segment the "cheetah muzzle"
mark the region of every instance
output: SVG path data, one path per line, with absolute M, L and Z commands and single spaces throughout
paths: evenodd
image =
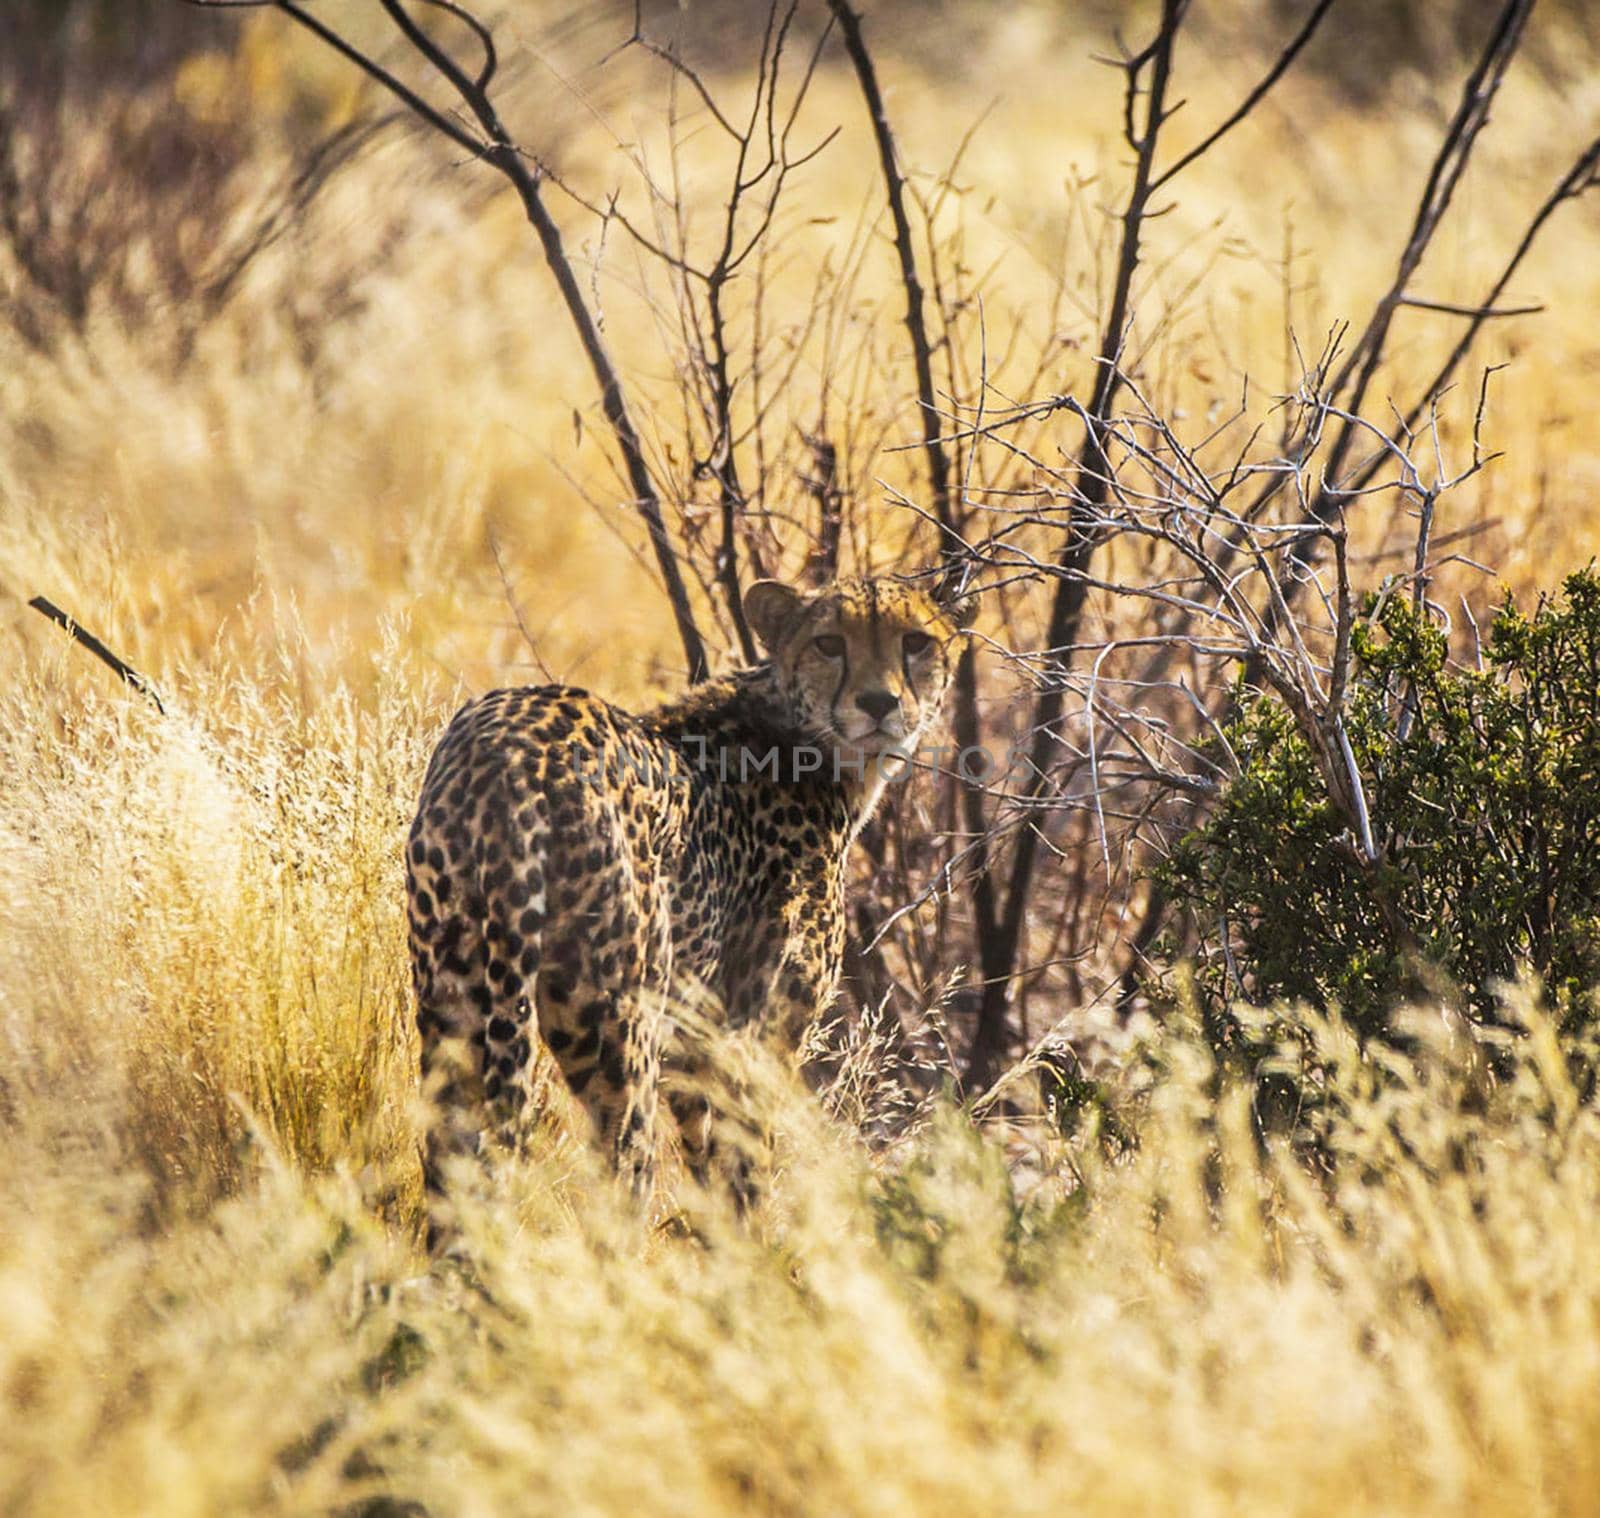
M 652 1180 L 666 1023 L 660 1008 L 677 992 L 702 989 L 730 1027 L 754 1023 L 792 1039 L 836 994 L 844 940 L 845 854 L 892 776 L 938 717 L 969 611 L 894 581 L 844 581 L 810 594 L 767 580 L 747 592 L 745 614 L 769 656 L 765 663 L 701 684 L 656 710 L 632 715 L 584 691 L 556 685 L 495 691 L 465 706 L 451 722 L 430 762 L 406 852 L 410 942 L 425 1082 L 438 1093 L 439 1115 L 426 1140 L 425 1168 L 436 1234 L 446 1157 L 476 1148 L 485 1129 L 511 1136 L 529 1098 L 535 1036 L 545 1044 L 621 1172 L 642 1192 Z M 703 1096 L 666 1088 L 691 1170 L 706 1175 L 713 1124 Z

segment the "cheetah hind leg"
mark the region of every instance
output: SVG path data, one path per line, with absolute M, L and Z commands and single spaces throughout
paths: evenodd
M 458 914 L 443 923 L 443 952 L 413 932 L 413 959 L 422 1047 L 423 1090 L 433 1109 L 422 1143 L 430 1254 L 450 1253 L 460 1238 L 447 1180 L 463 1156 L 482 1156 L 485 1133 L 493 1133 L 505 1147 L 514 1149 L 521 1140 L 534 1070 L 530 1035 L 532 990 L 540 949 L 537 933 L 520 934 L 492 907 L 484 917 Z
M 482 1063 L 484 1037 L 483 992 L 475 932 L 459 919 L 450 925 L 449 941 L 443 953 L 414 931 L 412 949 L 421 1051 L 422 1094 L 430 1110 L 421 1138 L 428 1250 L 436 1256 L 456 1239 L 453 1207 L 449 1197 L 448 1177 L 462 1158 L 479 1154 L 486 1115 Z
M 592 1120 L 603 1151 L 638 1202 L 647 1203 L 653 1191 L 657 1148 L 657 1117 L 660 1080 L 661 1010 L 654 992 L 616 989 L 588 1001 L 592 1033 L 556 1056 L 571 1090 Z

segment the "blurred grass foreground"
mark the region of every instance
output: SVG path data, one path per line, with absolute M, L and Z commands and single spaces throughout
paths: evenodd
M 468 693 L 553 677 L 634 702 L 681 686 L 685 660 L 589 371 L 516 199 L 274 7 L 211 13 L 165 0 L 11 0 L 0 86 L 0 1511 L 9 1514 L 531 1514 L 1588 1513 L 1600 1502 L 1600 1053 L 1591 1017 L 1557 1023 L 1529 978 L 1504 984 L 1487 1025 L 1418 990 L 1381 1038 L 1358 1037 L 1334 1005 L 1273 1009 L 1274 1065 L 1312 1094 L 1292 1124 L 1262 1122 L 1253 1071 L 1217 1055 L 1175 950 L 1130 1013 L 1114 1001 L 1141 864 L 1112 861 L 1104 815 L 1050 834 L 1056 895 L 1030 917 L 1013 1065 L 997 1086 L 964 1082 L 966 950 L 919 906 L 823 1035 L 819 1100 L 756 1050 L 730 1049 L 777 1140 L 776 1187 L 752 1219 L 679 1177 L 649 1217 L 618 1193 L 556 1097 L 527 1150 L 463 1181 L 464 1270 L 420 1248 L 416 1055 L 404 941 L 400 844 L 431 744 Z M 1385 290 L 1437 143 L 1495 6 L 1335 3 L 1310 48 L 1148 224 L 1129 377 L 1160 414 L 1204 430 L 1243 405 L 1269 432 L 1317 350 Z M 939 3 L 866 12 L 942 335 L 935 372 L 952 413 L 1093 389 L 1128 164 L 1116 36 L 1145 37 L 1161 5 Z M 854 76 L 821 4 L 794 12 L 784 81 L 817 60 L 796 126 L 796 166 L 768 236 L 726 288 L 734 348 L 753 357 L 733 401 L 750 563 L 796 576 L 812 563 L 814 515 L 844 501 L 838 563 L 888 571 L 932 557 L 917 396 L 879 165 Z M 506 119 L 549 169 L 548 201 L 620 368 L 661 494 L 717 661 L 737 656 L 715 580 L 720 468 L 685 276 L 629 236 L 715 246 L 724 209 L 723 142 L 687 78 L 635 44 L 633 4 L 516 2 L 494 15 Z M 1504 591 L 1543 591 L 1593 556 L 1600 445 L 1587 401 L 1600 360 L 1600 197 L 1562 205 L 1434 414 L 1442 450 L 1500 454 L 1450 496 L 1435 593 L 1458 608 L 1453 645 Z M 1429 302 L 1470 307 L 1600 117 L 1593 21 L 1582 5 L 1539 6 L 1426 265 Z M 1198 4 L 1183 43 L 1177 153 L 1241 100 L 1312 7 L 1286 0 Z M 729 1 L 642 9 L 722 101 L 758 92 L 766 8 Z M 913 789 L 863 869 L 862 898 L 904 907 L 963 837 L 956 804 Z M 1462 318 L 1423 306 L 1400 309 L 1368 409 L 1432 372 Z M 1026 582 L 985 601 L 985 649 L 1044 649 L 1047 597 Z M 1352 560 L 1372 591 L 1407 568 L 1415 527 L 1401 514 L 1351 526 Z M 83 620 L 162 693 L 161 713 L 26 606 L 42 594 Z M 307 4 L 419 87 L 432 87 L 375 4 Z M 1078 437 L 1058 408 L 986 496 L 1045 476 Z M 999 734 L 1025 681 L 998 652 L 981 669 L 985 731 Z M 1078 945 L 1058 944 L 1060 908 L 1099 891 Z M 1089 601 L 1094 637 L 1116 632 L 1120 602 Z M 956 454 L 974 496 L 991 465 Z

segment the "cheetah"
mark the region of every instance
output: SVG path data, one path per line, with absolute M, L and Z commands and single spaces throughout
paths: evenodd
M 652 1186 L 659 1096 L 674 1114 L 690 1170 L 704 1177 L 714 1141 L 706 1100 L 661 1081 L 673 996 L 696 987 L 726 1027 L 754 1026 L 792 1041 L 836 994 L 844 941 L 845 866 L 848 847 L 940 713 L 971 606 L 897 581 L 864 578 L 805 592 L 769 579 L 751 585 L 742 604 L 767 660 L 697 686 L 653 710 L 634 715 L 582 690 L 558 685 L 492 691 L 455 715 L 430 761 L 406 852 L 409 935 L 425 1083 L 438 1092 L 438 1114 L 424 1144 L 431 1217 L 440 1215 L 447 1156 L 476 1150 L 485 1131 L 512 1137 L 529 1098 L 535 1038 L 549 1051 L 616 1167 L 641 1195 Z

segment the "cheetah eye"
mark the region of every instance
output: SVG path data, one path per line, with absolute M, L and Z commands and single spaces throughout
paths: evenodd
M 903 638 L 903 647 L 906 654 L 913 657 L 926 653 L 932 645 L 933 639 L 928 634 L 917 631 L 906 632 Z
M 842 658 L 845 653 L 845 642 L 843 638 L 833 634 L 824 634 L 816 637 L 813 641 L 818 652 L 829 658 Z

